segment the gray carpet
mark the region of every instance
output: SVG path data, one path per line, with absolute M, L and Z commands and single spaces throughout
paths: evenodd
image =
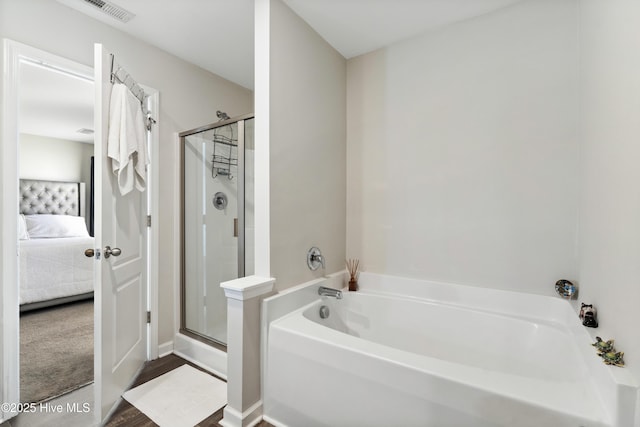
M 20 397 L 22 402 L 38 402 L 52 398 L 76 389 L 93 381 L 93 300 L 88 300 L 21 314 L 20 323 Z

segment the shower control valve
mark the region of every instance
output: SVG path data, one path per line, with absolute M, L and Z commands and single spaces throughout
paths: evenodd
M 317 270 L 321 265 L 324 270 L 325 266 L 324 256 L 322 255 L 320 249 L 316 247 L 309 248 L 307 255 L 307 264 L 309 269 L 313 271 Z
M 228 202 L 226 194 L 222 192 L 216 192 L 213 199 L 213 204 L 216 209 L 220 210 L 224 210 L 226 207 Z

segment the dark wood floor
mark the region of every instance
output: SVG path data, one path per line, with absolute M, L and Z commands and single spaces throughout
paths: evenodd
M 175 355 L 172 354 L 147 363 L 133 384 L 133 388 L 159 376 L 183 365 L 187 364 L 211 375 L 209 372 Z M 153 427 L 158 425 L 154 422 L 127 401 L 123 400 L 105 426 L 109 427 L 125 426 L 128 427 Z M 220 426 L 219 422 L 223 417 L 223 408 L 222 408 L 193 427 L 216 427 Z M 265 421 L 261 421 L 256 427 L 274 427 Z

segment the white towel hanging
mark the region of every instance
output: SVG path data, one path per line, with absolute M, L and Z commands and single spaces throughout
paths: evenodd
M 112 171 L 117 176 L 118 186 L 121 194 L 124 195 L 132 191 L 134 187 L 141 192 L 146 189 L 146 167 L 149 163 L 147 152 L 145 121 L 140 102 L 124 84 L 117 83 L 113 85 L 111 94 L 107 154 L 112 160 Z

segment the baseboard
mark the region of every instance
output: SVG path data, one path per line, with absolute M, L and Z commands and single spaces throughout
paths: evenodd
M 228 404 L 223 411 L 223 419 L 218 422 L 224 427 L 252 427 L 258 424 L 262 419 L 262 400 L 260 400 L 242 413 L 232 408 Z
M 262 419 L 268 423 L 274 425 L 272 426 L 281 427 L 286 427 L 285 425 L 278 422 L 278 421 L 274 419 L 269 416 L 263 414 Z
M 173 341 L 169 341 L 159 345 L 158 353 L 158 357 L 160 358 L 168 355 L 173 353 L 174 349 L 174 343 Z
M 225 380 L 227 379 L 227 354 L 213 347 L 191 338 L 185 335 L 179 333 L 174 336 L 174 344 L 173 353 L 203 368 Z

